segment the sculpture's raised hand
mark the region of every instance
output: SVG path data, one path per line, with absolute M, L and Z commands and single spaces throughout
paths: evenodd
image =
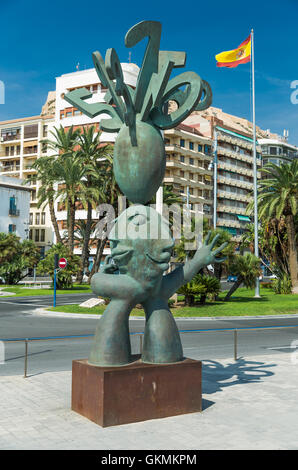
M 221 251 L 228 245 L 228 241 L 224 243 L 214 250 L 213 250 L 220 235 L 218 234 L 214 237 L 210 244 L 208 243 L 211 235 L 211 231 L 209 231 L 202 247 L 198 249 L 194 257 L 194 260 L 196 257 L 196 261 L 204 266 L 215 263 L 220 263 L 224 261 L 226 257 L 217 258 L 216 256 L 221 253 Z

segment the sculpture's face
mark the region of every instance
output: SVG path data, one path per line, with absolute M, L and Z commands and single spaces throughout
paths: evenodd
M 138 205 L 130 207 L 119 216 L 110 234 L 111 254 L 112 258 L 118 267 L 121 274 L 126 274 L 132 277 L 139 282 L 146 288 L 154 288 L 162 278 L 163 272 L 168 269 L 172 250 L 174 245 L 167 221 L 151 207 Z

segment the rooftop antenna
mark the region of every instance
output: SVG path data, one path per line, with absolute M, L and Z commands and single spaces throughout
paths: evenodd
M 78 70 L 79 72 L 80 67 L 80 63 L 78 62 L 76 66 L 76 70 Z
M 130 64 L 131 62 L 131 51 L 129 51 L 129 58 L 128 59 Z

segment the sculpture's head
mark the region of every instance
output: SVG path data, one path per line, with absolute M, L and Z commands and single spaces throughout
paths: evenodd
M 164 143 L 160 131 L 173 128 L 185 120 L 188 115 L 194 110 L 201 111 L 209 107 L 212 101 L 212 93 L 209 84 L 193 72 L 185 72 L 169 80 L 173 69 L 184 67 L 186 59 L 185 51 L 160 51 L 161 23 L 154 21 L 142 21 L 131 28 L 127 33 L 125 39 L 126 46 L 130 48 L 134 46 L 144 39 L 148 38 L 147 46 L 142 65 L 134 89 L 125 83 L 121 64 L 114 48 L 107 49 L 105 60 L 98 51 L 93 53 L 94 66 L 99 78 L 100 82 L 107 91 L 104 98 L 105 102 L 89 103 L 84 100 L 92 97 L 92 93 L 85 88 L 75 89 L 64 96 L 65 100 L 91 118 L 104 114 L 110 116 L 100 120 L 100 129 L 106 132 L 115 132 L 119 133 L 115 143 L 114 154 L 114 170 L 115 178 L 122 192 L 132 203 L 145 204 L 150 200 L 161 184 L 163 179 L 166 165 Z M 176 110 L 169 114 L 167 108 L 168 101 L 174 101 L 177 106 Z
M 168 268 L 171 254 L 174 244 L 169 228 L 168 222 L 155 210 L 148 206 L 136 205 L 130 207 L 119 216 L 109 236 L 111 248 L 111 256 L 114 262 L 118 267 L 121 274 L 126 274 L 132 277 L 139 282 L 146 288 L 153 289 L 161 279 L 163 274 Z

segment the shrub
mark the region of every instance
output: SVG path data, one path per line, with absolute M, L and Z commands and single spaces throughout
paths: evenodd
M 52 246 L 50 250 L 47 251 L 45 258 L 38 263 L 37 270 L 38 274 L 48 273 L 53 280 L 54 276 L 54 259 L 56 252 L 59 256 L 59 258 L 63 257 L 67 259 L 67 267 L 58 271 L 56 280 L 58 289 L 70 288 L 72 285 L 72 276 L 76 275 L 79 268 L 80 259 L 77 255 L 70 254 L 68 247 L 62 244 L 58 244 Z
M 282 277 L 275 279 L 272 283 L 272 288 L 276 294 L 291 294 L 292 285 L 291 280 L 285 273 Z

